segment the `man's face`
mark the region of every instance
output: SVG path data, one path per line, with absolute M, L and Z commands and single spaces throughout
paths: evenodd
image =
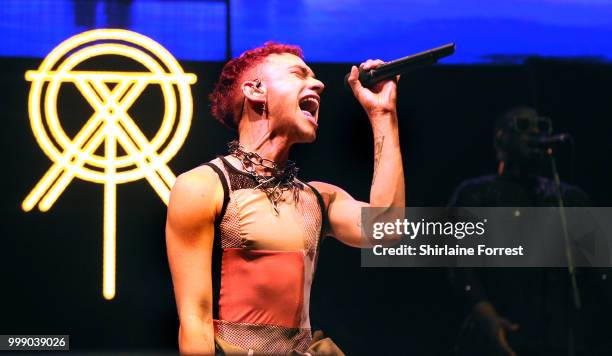
M 316 130 L 318 126 L 320 95 L 324 88 L 323 83 L 316 79 L 312 70 L 299 57 L 285 52 L 284 54 L 273 54 L 267 57 L 261 68 L 261 79 L 266 89 L 266 98 L 267 114 L 270 121 L 270 131 L 278 135 L 284 135 L 293 143 L 312 142 L 316 137 Z
M 538 117 L 536 113 L 527 112 L 518 114 L 508 118 L 505 128 L 499 130 L 497 134 L 500 139 L 501 137 L 502 148 L 509 159 L 514 161 L 528 163 L 526 162 L 537 163 L 545 156 L 545 148 L 536 144 L 537 140 L 543 136 L 550 135 L 552 131 L 552 124 L 549 118 Z

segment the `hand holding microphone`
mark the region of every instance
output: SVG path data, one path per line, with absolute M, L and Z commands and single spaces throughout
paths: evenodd
M 363 87 L 370 88 L 379 82 L 396 77 L 398 75 L 420 68 L 437 63 L 439 59 L 452 55 L 455 51 L 455 43 L 450 43 L 445 45 L 422 52 L 391 61 L 386 63 L 381 61 L 381 64 L 374 68 L 360 68 L 358 77 L 359 81 Z M 345 84 L 349 84 L 348 80 L 350 73 L 345 76 Z
M 351 68 L 351 72 L 347 76 L 347 82 L 356 97 L 370 118 L 377 116 L 396 112 L 396 96 L 397 82 L 390 80 L 384 83 L 379 83 L 371 88 L 367 88 L 362 85 L 359 79 L 359 72 L 374 70 L 385 63 L 381 60 L 368 60 L 360 65 L 358 69 L 355 65 Z
M 350 73 L 345 76 L 345 83 L 353 92 L 356 97 L 370 117 L 382 114 L 395 113 L 396 109 L 396 93 L 397 83 L 391 79 L 397 78 L 401 74 L 419 68 L 436 63 L 439 59 L 450 55 L 454 53 L 455 47 L 454 42 L 446 45 L 413 55 L 405 57 L 392 61 L 386 63 L 380 60 L 369 60 L 361 64 L 359 67 L 353 66 Z

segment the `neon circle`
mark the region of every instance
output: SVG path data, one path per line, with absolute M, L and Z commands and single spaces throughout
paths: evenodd
M 71 167 L 78 178 L 102 184 L 110 179 L 115 183 L 125 183 L 146 177 L 145 169 L 160 170 L 176 154 L 184 142 L 191 124 L 192 108 L 191 84 L 196 80 L 195 75 L 185 73 L 172 55 L 160 45 L 151 39 L 131 31 L 114 29 L 99 29 L 85 32 L 74 36 L 61 43 L 44 59 L 37 71 L 28 71 L 25 78 L 32 81 L 29 99 L 30 122 L 38 144 L 50 159 L 64 167 Z M 159 129 L 150 142 L 127 114 L 128 107 L 122 108 L 118 100 L 94 104 L 86 94 L 88 87 L 106 90 L 105 83 L 117 83 L 102 101 L 111 99 L 116 88 L 128 90 L 123 94 L 132 100 L 131 105 L 149 84 L 159 84 L 164 98 L 164 115 Z M 81 130 L 83 137 L 69 138 L 63 129 L 57 111 L 57 97 L 62 85 L 72 81 L 88 101 L 94 109 L 94 114 Z M 79 64 L 102 55 L 113 55 L 128 58 L 142 65 L 149 72 L 78 71 L 72 70 Z M 101 139 L 107 144 L 121 144 L 126 154 L 112 157 L 101 156 L 83 149 L 93 147 L 93 152 L 102 144 Z M 130 153 L 126 147 L 128 143 L 133 146 Z M 132 96 L 130 90 L 141 91 Z M 175 93 L 175 85 L 178 91 L 178 101 Z M 102 169 L 95 170 L 85 165 Z M 41 111 L 41 99 L 44 104 Z

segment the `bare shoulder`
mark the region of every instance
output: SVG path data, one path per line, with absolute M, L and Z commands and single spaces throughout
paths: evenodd
M 181 174 L 177 178 L 171 192 L 171 197 L 189 197 L 189 200 L 201 200 L 203 199 L 210 200 L 215 197 L 214 193 L 222 187 L 217 174 L 212 168 L 206 165 L 202 165 Z
M 223 189 L 218 176 L 210 166 L 203 165 L 186 172 L 178 176 L 172 188 L 168 208 L 168 221 L 180 219 L 179 226 L 183 223 L 196 223 L 201 220 L 216 216 L 220 212 L 223 201 Z
M 215 185 L 219 182 L 217 173 L 208 165 L 201 165 L 181 174 L 178 176 L 173 189 L 178 186 L 179 188 L 198 189 L 205 189 Z

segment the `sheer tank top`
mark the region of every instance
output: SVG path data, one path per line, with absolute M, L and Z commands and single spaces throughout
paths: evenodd
M 271 354 L 287 353 L 293 350 L 304 352 L 312 341 L 309 316 L 310 289 L 312 284 L 324 222 L 324 205 L 319 192 L 309 184 L 298 181 L 299 191 L 296 199 L 291 191 L 284 192 L 276 214 L 265 192 L 255 188 L 257 184 L 253 177 L 235 167 L 222 156 L 207 163 L 218 175 L 224 190 L 223 207 L 215 223 L 212 265 L 213 277 L 213 313 L 215 336 L 237 346 L 260 353 Z

